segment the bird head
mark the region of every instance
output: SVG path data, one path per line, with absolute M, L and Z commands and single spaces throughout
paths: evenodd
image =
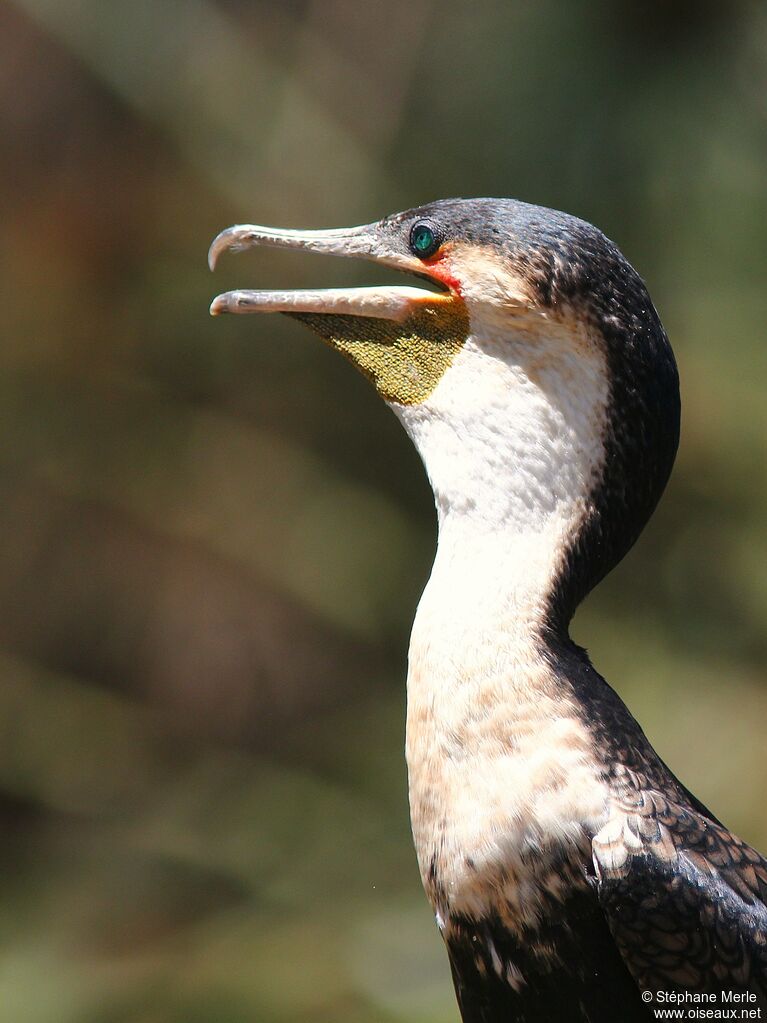
M 211 269 L 224 251 L 268 246 L 367 259 L 414 276 L 430 286 L 397 285 L 298 291 L 230 291 L 213 300 L 211 314 L 281 312 L 301 320 L 360 369 L 397 413 L 419 449 L 432 482 L 442 523 L 460 520 L 480 532 L 512 531 L 524 536 L 548 536 L 559 568 L 549 581 L 552 620 L 565 625 L 578 602 L 631 546 L 655 505 L 669 475 L 678 440 L 679 404 L 675 361 L 642 279 L 602 232 L 575 217 L 508 199 L 457 199 L 439 201 L 351 229 L 308 231 L 237 225 L 220 233 L 209 250 Z

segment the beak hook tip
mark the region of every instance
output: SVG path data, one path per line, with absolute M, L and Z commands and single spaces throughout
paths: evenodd
M 208 266 L 211 272 L 215 270 L 221 250 L 221 243 L 220 245 L 221 234 L 214 239 L 214 240 L 210 246 L 207 257 Z

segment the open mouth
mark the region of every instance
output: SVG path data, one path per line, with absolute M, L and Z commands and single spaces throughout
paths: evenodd
M 403 406 L 421 402 L 430 394 L 467 339 L 469 327 L 467 310 L 444 259 L 424 260 L 408 252 L 401 230 L 395 232 L 387 221 L 344 230 L 311 231 L 284 230 L 241 224 L 224 231 L 215 239 L 208 254 L 211 270 L 224 250 L 240 251 L 260 245 L 366 259 L 427 280 L 432 288 L 398 285 L 282 291 L 236 290 L 219 295 L 212 303 L 210 313 L 284 313 L 301 321 L 359 369 L 373 384 L 384 400 Z
M 397 250 L 385 237 L 378 224 L 347 229 L 312 231 L 270 228 L 254 225 L 236 225 L 221 232 L 212 243 L 208 256 L 210 268 L 214 269 L 221 254 L 226 251 L 237 252 L 259 246 L 286 248 L 316 253 L 367 259 L 396 269 L 428 281 L 433 289 L 402 285 L 281 291 L 271 290 L 236 290 L 217 295 L 210 307 L 210 314 L 274 312 L 297 314 L 362 317 L 402 323 L 427 306 L 432 309 L 454 299 L 454 291 L 435 265 L 432 271 L 421 259 Z

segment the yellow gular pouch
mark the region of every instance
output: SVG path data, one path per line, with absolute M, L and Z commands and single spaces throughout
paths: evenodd
M 403 405 L 417 405 L 428 398 L 465 343 L 469 330 L 468 314 L 463 301 L 450 298 L 419 302 L 416 308 L 402 321 L 344 314 L 286 313 L 306 324 L 333 348 L 350 360 L 373 384 L 378 392 L 386 401 Z

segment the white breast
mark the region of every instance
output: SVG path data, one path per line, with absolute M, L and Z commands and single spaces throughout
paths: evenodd
M 536 918 L 541 887 L 550 891 L 573 880 L 561 874 L 562 859 L 586 864 L 590 857 L 590 837 L 606 818 L 607 791 L 595 765 L 593 744 L 572 703 L 560 692 L 529 634 L 523 636 L 510 615 L 491 616 L 485 587 L 489 567 L 478 554 L 471 564 L 476 576 L 444 578 L 441 559 L 419 607 L 411 642 L 408 681 L 407 750 L 412 826 L 421 872 L 427 891 L 444 919 L 455 912 L 479 918 L 491 911 L 506 919 L 510 928 Z

